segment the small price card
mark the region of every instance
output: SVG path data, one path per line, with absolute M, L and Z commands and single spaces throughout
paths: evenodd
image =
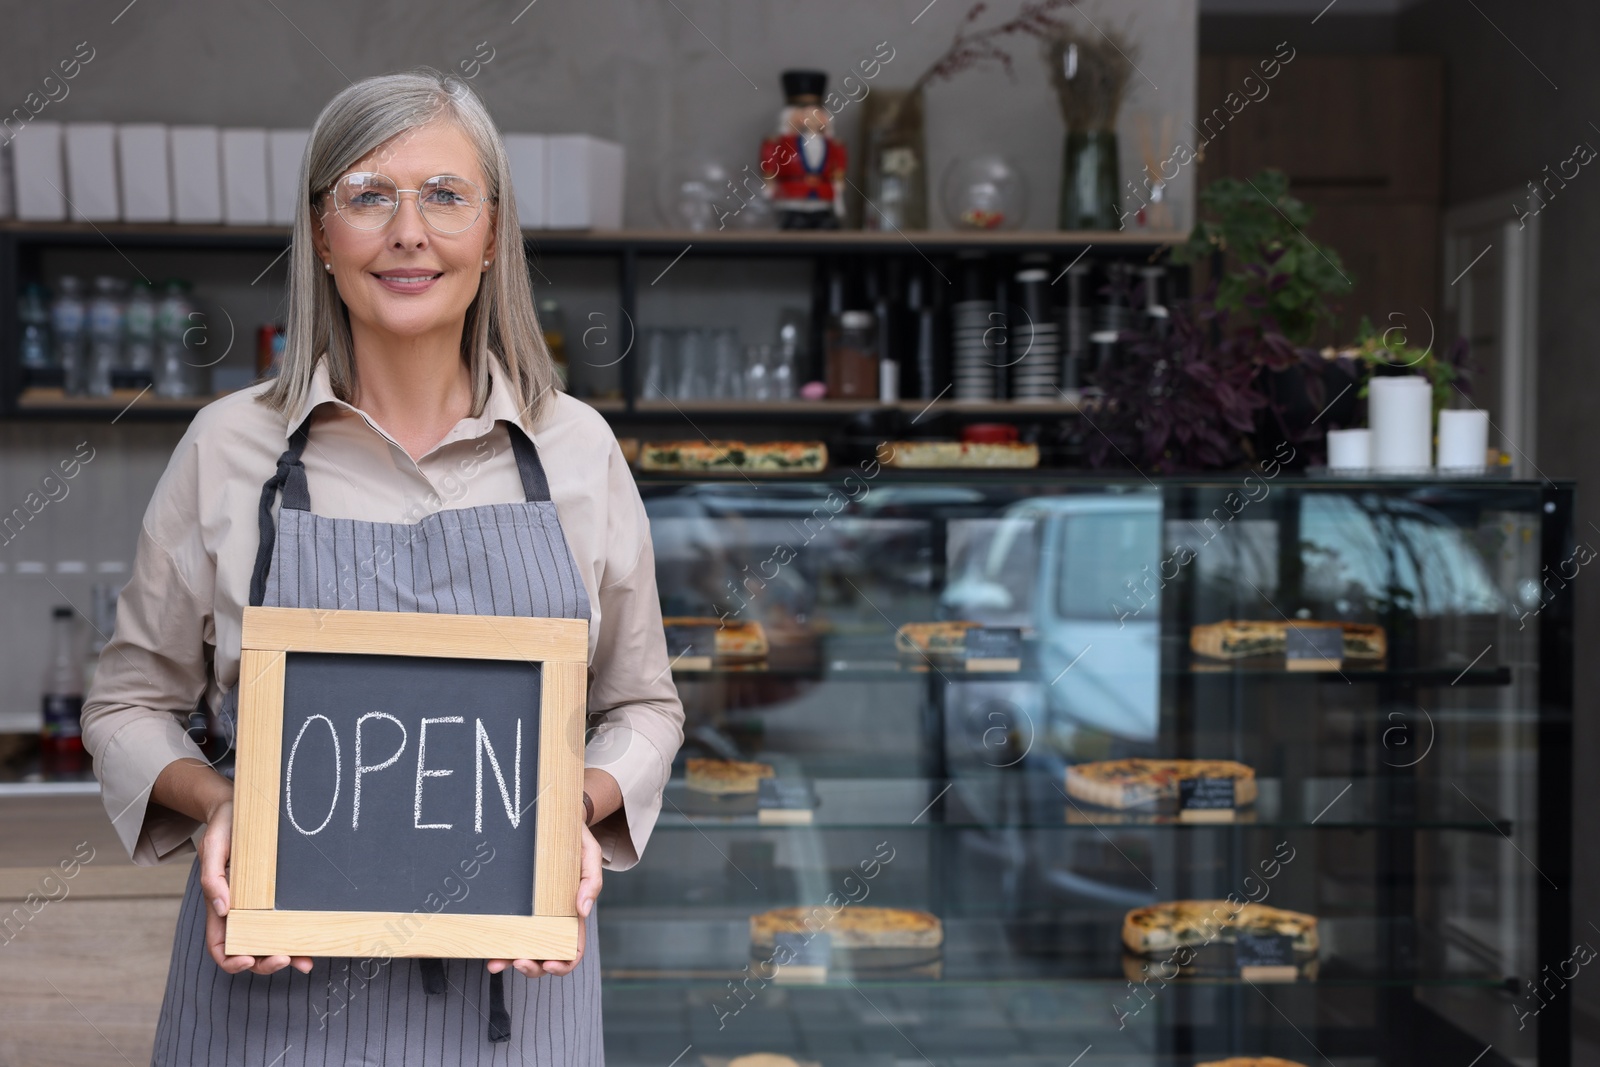
M 1231 822 L 1237 819 L 1235 781 L 1231 778 L 1196 777 L 1179 780 L 1179 820 L 1186 822 Z
M 1022 637 L 1020 627 L 976 627 L 966 631 L 964 638 L 965 670 L 972 671 L 1012 672 L 1021 671 Z
M 777 933 L 775 937 L 774 961 L 776 965 L 775 981 L 779 984 L 821 984 L 826 982 L 831 956 L 831 938 L 829 934 Z M 776 962 L 785 959 L 790 962 L 784 963 Z
M 819 803 L 811 782 L 806 779 L 783 779 L 773 777 L 758 780 L 757 812 L 758 823 L 772 825 L 802 825 L 812 823 L 814 810 Z
M 716 627 L 709 625 L 665 625 L 667 652 L 672 669 L 676 671 L 703 671 L 712 669 L 715 646 Z
M 1291 623 L 1286 634 L 1286 669 L 1293 671 L 1337 671 L 1342 667 L 1343 647 L 1343 633 L 1340 628 L 1329 626 L 1303 627 Z
M 1240 931 L 1236 936 L 1235 957 L 1240 978 L 1254 982 L 1295 982 L 1299 976 L 1299 968 L 1295 959 L 1292 937 L 1288 935 L 1248 933 Z

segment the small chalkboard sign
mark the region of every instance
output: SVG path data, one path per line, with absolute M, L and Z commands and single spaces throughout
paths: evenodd
M 964 640 L 965 670 L 972 671 L 1014 672 L 1021 670 L 1022 644 L 1021 630 L 1017 627 L 972 627 L 965 632 Z
M 776 981 L 780 984 L 816 984 L 825 982 L 831 959 L 831 936 L 826 933 L 776 933 L 773 960 L 777 964 Z
M 667 654 L 673 670 L 688 671 L 707 671 L 712 669 L 715 650 L 716 627 L 708 624 L 667 624 L 664 628 L 666 638 Z
M 1182 822 L 1230 822 L 1236 819 L 1236 804 L 1235 781 L 1231 778 L 1196 777 L 1179 780 L 1179 817 Z
M 1235 960 L 1241 978 L 1251 981 L 1296 981 L 1299 973 L 1291 936 L 1280 934 L 1265 934 L 1240 931 L 1235 939 Z
M 1286 666 L 1287 670 L 1316 671 L 1336 671 L 1341 668 L 1343 655 L 1343 630 L 1337 626 L 1309 626 L 1290 623 L 1286 635 Z
M 819 804 L 812 782 L 806 779 L 786 779 L 770 777 L 758 779 L 758 823 L 773 825 L 800 825 L 813 823 L 813 811 Z
M 235 800 L 226 947 L 227 954 L 573 959 L 581 926 L 575 910 L 582 817 L 583 728 L 588 646 L 588 620 L 250 607 L 245 610 L 241 646 Z

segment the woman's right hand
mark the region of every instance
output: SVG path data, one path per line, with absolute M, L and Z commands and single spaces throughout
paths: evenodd
M 309 973 L 313 961 L 307 956 L 274 955 L 270 956 L 226 955 L 224 950 L 226 917 L 231 901 L 227 875 L 231 844 L 232 800 L 228 799 L 217 804 L 209 813 L 199 847 L 200 883 L 206 915 L 206 945 L 211 956 L 219 968 L 230 974 L 246 971 L 267 975 L 291 965 L 303 973 Z

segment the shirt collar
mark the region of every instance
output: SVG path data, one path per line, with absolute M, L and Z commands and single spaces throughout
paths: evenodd
M 521 425 L 520 410 L 512 389 L 498 358 L 490 358 L 489 363 L 490 391 L 483 412 L 476 417 L 470 416 L 459 421 L 445 436 L 436 447 L 460 440 L 473 440 L 488 434 L 500 420 Z M 325 358 L 318 358 L 305 401 L 294 418 L 289 420 L 284 430 L 286 439 L 322 405 L 331 403 L 361 417 L 378 432 L 384 433 L 367 415 L 334 394 Z

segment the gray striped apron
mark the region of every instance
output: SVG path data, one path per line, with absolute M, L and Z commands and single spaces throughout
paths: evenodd
M 596 909 L 590 909 L 584 958 L 570 976 L 528 979 L 510 969 L 491 977 L 482 960 L 316 958 L 309 975 L 288 967 L 272 975 L 226 974 L 214 964 L 204 942 L 205 916 L 197 859 L 191 870 L 180 913 L 152 1058 L 154 1066 L 231 1064 L 267 1067 L 345 1065 L 604 1064 Z M 299 426 L 260 495 L 260 545 L 249 598 L 252 605 L 469 614 L 590 618 L 589 600 L 561 526 L 536 449 L 519 426 L 507 424 L 527 502 L 438 511 L 413 525 L 326 518 L 312 513 L 302 458 L 310 420 Z M 236 688 L 226 695 L 220 718 L 231 733 L 237 706 Z M 275 523 L 271 506 L 281 490 L 283 500 Z

